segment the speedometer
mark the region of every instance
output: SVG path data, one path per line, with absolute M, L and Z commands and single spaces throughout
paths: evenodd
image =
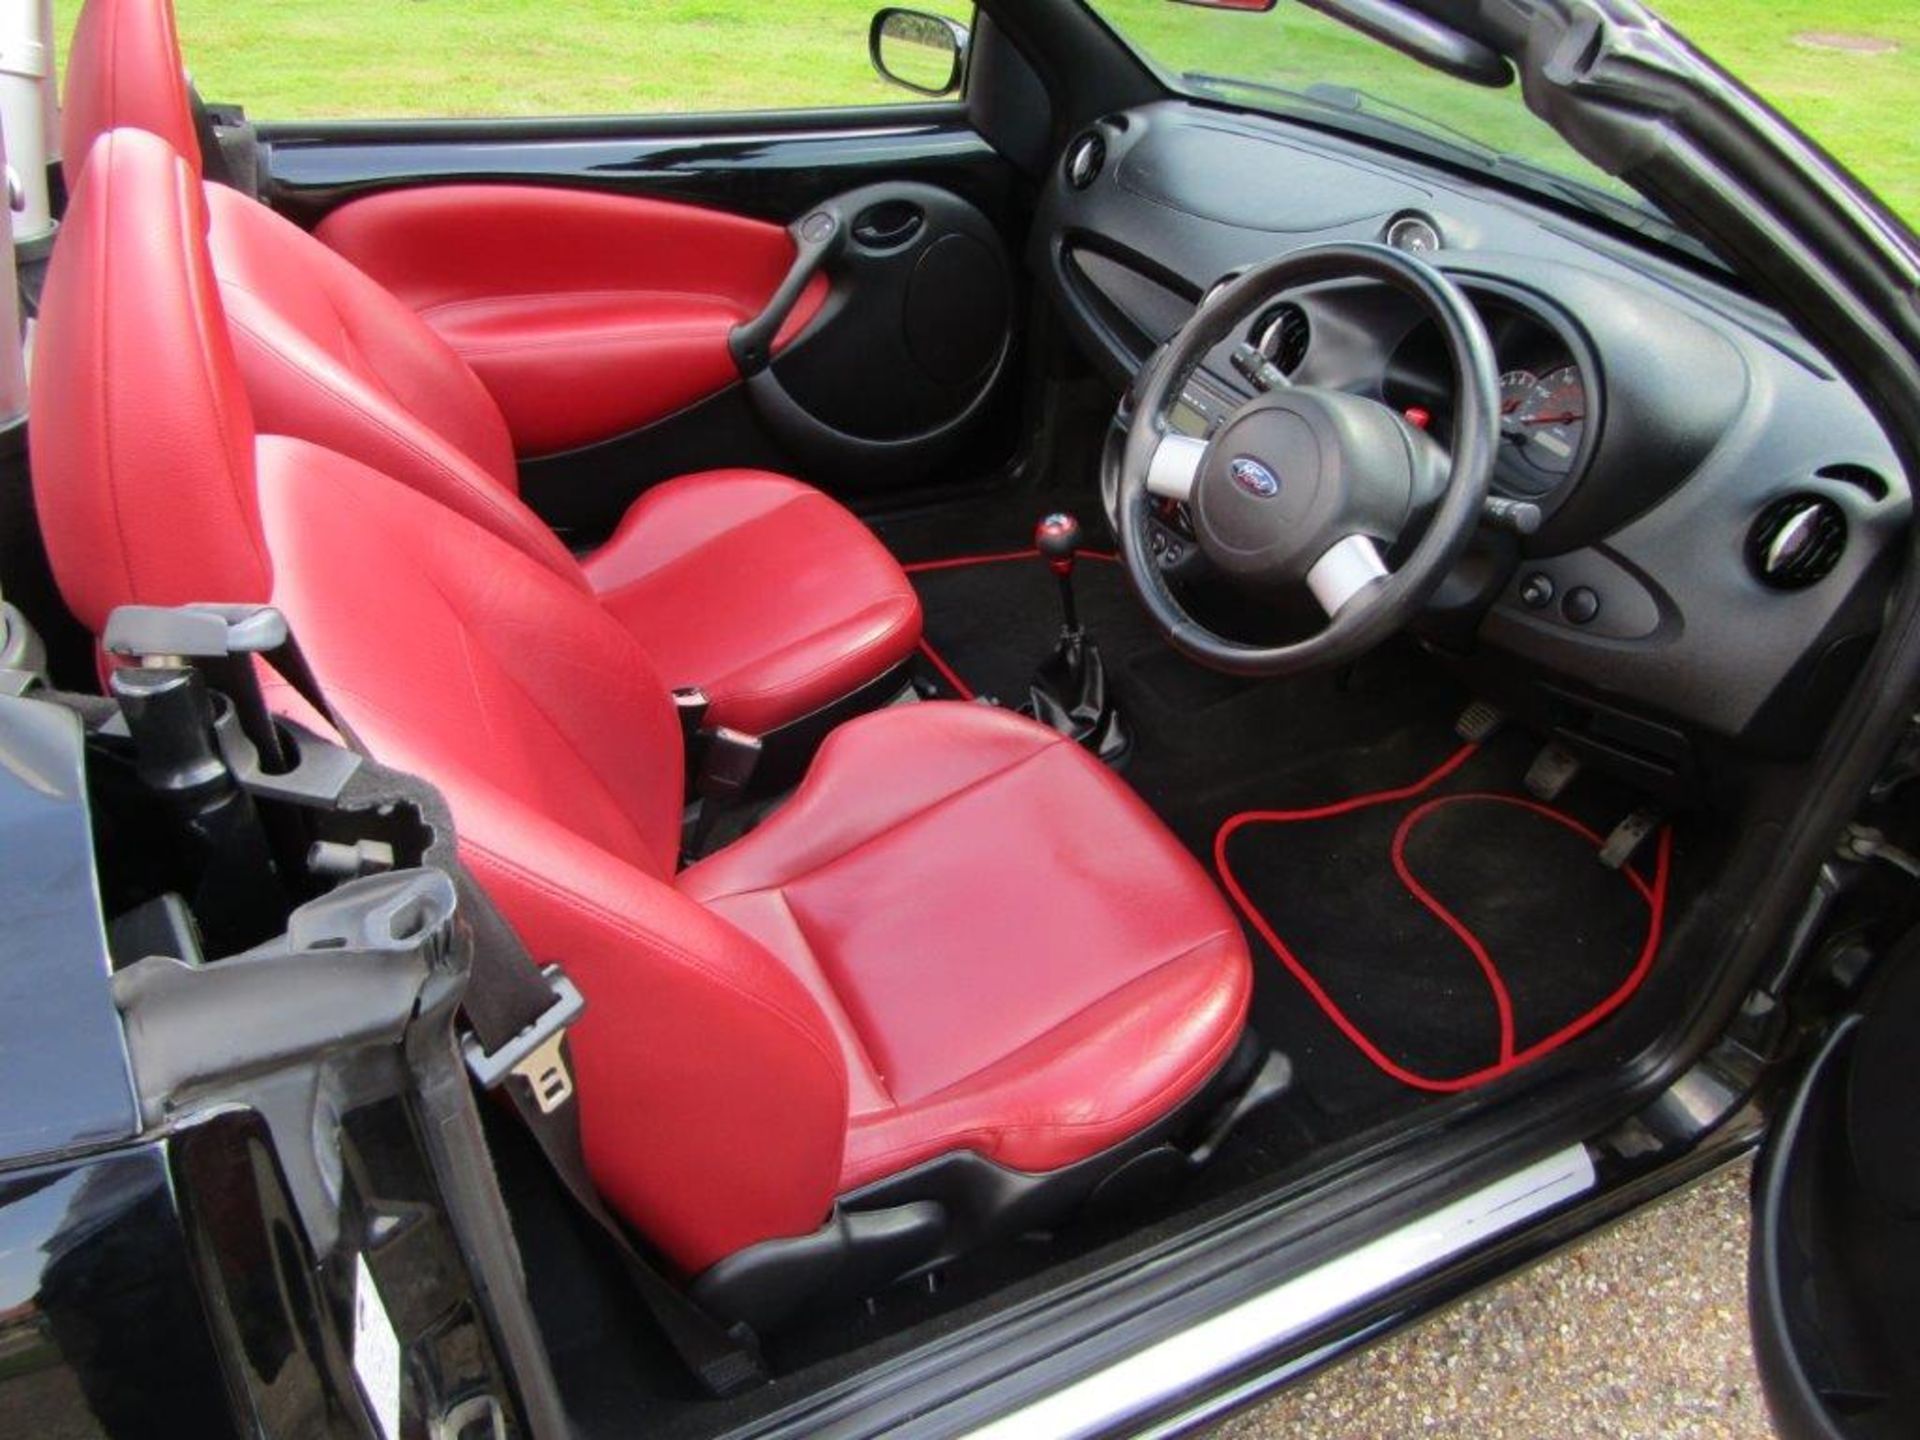
M 1570 470 L 1583 440 L 1587 413 L 1587 396 L 1583 377 L 1576 366 L 1564 365 L 1536 379 L 1509 409 L 1506 376 L 1502 381 L 1502 431 L 1520 450 L 1522 456 L 1538 470 L 1561 475 Z

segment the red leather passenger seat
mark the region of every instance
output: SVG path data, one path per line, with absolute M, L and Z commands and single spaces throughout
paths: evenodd
M 309 440 L 369 464 L 494 532 L 571 583 L 591 590 L 647 650 L 670 686 L 699 686 L 710 698 L 709 722 L 758 734 L 784 727 L 872 685 L 911 656 L 921 633 L 918 597 L 897 564 L 867 528 L 836 502 L 797 481 L 760 471 L 726 470 L 673 479 L 641 497 L 609 540 L 580 564 L 520 499 L 514 449 L 500 408 L 475 373 L 413 310 L 306 232 L 234 190 L 208 185 L 209 240 L 258 430 Z M 105 127 L 128 126 L 159 135 L 197 167 L 198 149 L 168 0 L 89 0 L 73 36 L 62 130 L 70 187 L 90 144 Z M 181 537 L 197 544 L 236 544 L 241 537 Z
M 257 436 L 205 245 L 205 192 L 190 167 L 153 135 L 117 130 L 101 140 L 82 171 L 46 284 L 31 402 L 32 472 L 48 549 L 65 595 L 97 627 L 116 603 L 270 599 L 286 612 L 331 700 L 378 758 L 431 779 L 451 803 L 466 861 L 537 957 L 563 963 L 589 1001 L 573 1037 L 584 1138 L 593 1175 L 612 1205 L 689 1276 L 763 1242 L 814 1234 L 850 1190 L 967 1153 L 1005 1167 L 1020 1183 L 1110 1154 L 1177 1112 L 1223 1064 L 1243 1031 L 1251 976 L 1241 931 L 1204 872 L 1120 781 L 1076 746 L 1018 716 L 978 706 L 916 703 L 870 714 L 835 731 L 790 803 L 747 837 L 675 875 L 683 777 L 678 719 L 650 654 L 576 578 L 484 523 L 358 461 L 296 438 Z

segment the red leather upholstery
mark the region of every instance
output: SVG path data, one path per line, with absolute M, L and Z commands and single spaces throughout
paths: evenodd
M 840 506 L 812 488 L 762 471 L 722 471 L 684 477 L 641 497 L 610 541 L 585 561 L 586 576 L 606 608 L 634 633 L 672 684 L 698 683 L 710 698 L 710 721 L 758 735 L 829 704 L 910 657 L 918 641 L 922 618 L 917 594 L 888 551 Z
M 689 1272 L 765 1235 L 803 1233 L 819 1226 L 832 1202 L 845 1132 L 845 1080 L 837 1047 L 816 1006 L 772 955 L 670 889 L 681 803 L 678 720 L 643 651 L 588 598 L 505 544 L 359 465 L 297 441 L 267 438 L 260 443 L 260 497 L 276 574 L 275 594 L 335 705 L 382 760 L 432 778 L 454 807 L 465 859 L 538 958 L 561 960 L 590 1003 L 572 1037 L 588 1162 L 608 1201 Z
M 229 188 L 208 186 L 209 242 L 239 360 L 261 432 L 291 435 L 337 450 L 412 486 L 483 525 L 578 584 L 578 566 L 550 529 L 519 501 L 517 471 L 506 427 L 483 386 L 445 343 L 378 285 L 288 221 Z
M 297 436 L 351 456 L 422 491 L 499 535 L 574 585 L 588 584 L 641 641 L 670 685 L 698 685 L 710 696 L 712 722 L 762 734 L 850 694 L 909 656 L 919 639 L 920 613 L 916 594 L 893 558 L 847 510 L 809 486 L 759 471 L 724 471 L 686 477 L 658 486 L 635 504 L 611 540 L 581 566 L 517 496 L 517 476 L 506 430 L 482 385 L 438 337 L 378 285 L 289 222 L 228 189 L 207 187 L 214 263 L 260 430 Z
M 228 331 L 199 246 L 199 185 L 157 138 L 116 131 L 89 158 L 50 277 L 34 386 L 35 478 L 50 552 L 68 593 L 107 597 L 129 573 L 145 598 L 149 563 L 174 573 L 208 517 L 226 517 L 248 487 L 281 605 L 331 699 L 380 759 L 430 777 L 448 798 L 473 870 L 539 958 L 562 961 L 589 999 L 573 1040 L 588 1162 L 612 1205 L 689 1273 L 754 1242 L 814 1231 L 840 1191 L 963 1147 L 1027 1169 L 1065 1165 L 1139 1132 L 1192 1092 L 1237 1039 L 1250 986 L 1245 943 L 1207 878 L 1117 779 L 1075 747 L 1026 720 L 974 706 L 916 705 L 879 712 L 838 731 L 791 802 L 745 840 L 672 880 L 682 783 L 678 721 L 645 649 L 589 592 L 491 530 L 354 460 L 290 437 L 251 438 Z M 264 578 L 259 552 L 215 550 L 191 596 L 230 599 Z M 162 480 L 174 524 L 122 523 L 139 479 Z
M 650 423 L 738 381 L 726 340 L 731 328 L 761 311 L 794 259 L 792 239 L 776 225 L 683 204 L 562 189 L 507 185 L 448 185 L 387 192 L 350 202 L 328 215 L 315 234 L 418 313 L 466 359 L 497 400 L 520 454 L 545 454 L 603 440 Z M 827 294 L 823 278 L 805 294 L 775 344 L 783 345 L 810 322 Z
M 77 182 L 50 267 L 36 339 L 29 434 L 36 504 L 57 579 L 70 609 L 96 633 L 113 607 L 123 603 L 177 604 L 210 599 L 263 600 L 270 584 L 268 562 L 259 534 L 252 470 L 252 425 L 247 398 L 227 341 L 203 238 L 206 223 L 202 184 L 185 161 L 156 137 L 128 129 L 103 136 Z M 138 223 L 139 243 L 129 243 L 126 227 Z
M 724 334 L 770 295 L 793 253 L 781 228 L 684 206 L 520 187 L 464 186 L 374 197 L 346 208 L 329 233 L 392 267 L 419 303 L 462 314 L 499 341 L 499 316 L 546 314 L 538 343 L 513 345 L 511 394 L 561 426 L 672 390 L 668 410 L 698 396 L 673 390 L 710 373 L 715 356 L 734 378 Z M 712 722 L 759 733 L 780 727 L 868 685 L 915 648 L 919 605 L 901 570 L 854 517 L 815 491 L 754 471 L 668 482 L 634 510 L 593 568 L 614 609 L 651 648 L 672 685 L 698 685 L 714 698 Z M 573 586 L 588 588 L 572 555 L 519 499 L 513 436 L 486 384 L 411 308 L 311 235 L 234 191 L 207 186 L 212 254 L 258 430 L 312 440 L 404 482 L 506 539 Z M 197 154 L 169 0 L 87 0 L 69 72 L 73 145 L 116 113 Z M 132 508 L 180 510 L 171 524 L 181 545 L 251 546 L 251 518 L 194 505 L 178 507 L 162 486 L 122 501 Z M 642 360 L 652 343 L 629 327 L 652 303 L 700 312 L 698 354 L 667 354 L 668 377 L 655 383 Z M 825 290 L 798 306 L 783 334 L 798 333 Z M 692 334 L 675 318 L 661 334 L 669 351 Z M 763 497 L 775 486 L 790 501 L 769 509 Z M 703 516 L 696 538 L 679 519 Z M 212 541 L 195 527 L 218 525 L 224 532 Z M 82 596 L 100 614 L 114 601 Z M 626 415 L 605 434 L 642 422 Z
M 835 501 L 795 481 L 757 471 L 715 472 L 672 480 L 641 497 L 606 546 L 586 559 L 586 575 L 549 529 L 519 501 L 511 446 L 497 409 L 467 366 L 405 305 L 305 232 L 234 192 L 209 186 L 213 259 L 259 427 L 333 448 L 422 491 L 508 541 L 575 586 L 590 586 L 647 648 L 670 686 L 698 685 L 710 696 L 710 720 L 756 734 L 775 729 L 856 691 L 911 654 L 920 634 L 918 598 L 898 565 L 863 525 Z
M 1084 1159 L 1132 1134 L 1194 1092 L 1227 1056 L 1244 1022 L 1251 980 L 1242 932 L 1199 866 L 1134 795 L 1081 748 L 1026 719 L 983 706 L 944 702 L 882 711 L 837 729 L 793 800 L 743 839 L 680 875 L 679 890 L 754 937 L 804 979 L 839 1036 L 851 1080 L 852 1121 L 840 1184 L 846 1191 L 954 1148 L 969 1148 L 1016 1169 L 1044 1172 Z
M 850 694 L 906 658 L 919 640 L 920 614 L 916 592 L 883 546 L 842 507 L 811 487 L 759 471 L 724 471 L 686 477 L 659 486 L 636 503 L 610 541 L 581 566 L 517 496 L 517 476 L 507 431 L 483 386 L 437 336 L 381 287 L 291 223 L 231 190 L 209 185 L 210 243 L 235 345 L 261 431 L 297 436 L 351 456 L 423 492 L 498 534 L 576 586 L 588 583 L 644 644 L 671 685 L 699 685 L 710 696 L 712 722 L 762 734 Z
M 75 25 L 66 59 L 66 80 L 59 133 L 69 190 L 73 190 L 76 172 L 99 136 L 119 126 L 140 129 L 164 138 L 198 174 L 200 155 L 171 0 L 87 0 Z

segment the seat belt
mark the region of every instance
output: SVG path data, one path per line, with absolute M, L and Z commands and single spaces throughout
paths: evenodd
M 660 1272 L 606 1207 L 586 1168 L 565 1032 L 585 1002 L 557 966 L 537 969 L 516 936 L 463 866 L 456 866 L 454 876 L 470 937 L 470 976 L 461 1009 L 469 1032 L 462 1045 L 470 1072 L 486 1091 L 502 1090 L 571 1200 L 601 1229 L 620 1256 L 641 1299 L 679 1357 L 710 1394 L 722 1398 L 740 1393 L 768 1379 L 753 1336 L 744 1323 L 726 1329 Z M 379 763 L 330 703 L 289 629 L 285 641 L 261 658 L 334 727 L 345 745 L 363 758 Z

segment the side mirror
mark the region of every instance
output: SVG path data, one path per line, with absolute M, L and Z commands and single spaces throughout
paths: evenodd
M 881 77 L 918 93 L 939 98 L 958 91 L 964 77 L 969 41 L 969 28 L 952 19 L 890 6 L 877 12 L 870 26 L 869 49 L 872 64 Z

